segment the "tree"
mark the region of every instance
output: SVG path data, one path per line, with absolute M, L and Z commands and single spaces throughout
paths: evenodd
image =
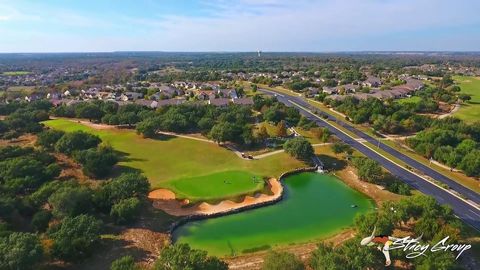
M 136 127 L 137 134 L 141 134 L 145 137 L 150 138 L 154 137 L 159 127 L 159 124 L 157 119 L 152 118 L 148 118 L 138 123 Z
M 51 229 L 48 233 L 53 240 L 52 253 L 55 257 L 68 261 L 78 261 L 89 256 L 96 245 L 99 238 L 100 232 L 102 225 L 101 221 L 98 220 L 91 216 L 85 215 L 81 215 L 74 217 L 68 217 L 63 220 L 62 223 Z
M 317 127 L 311 129 L 312 134 L 318 139 L 319 139 L 323 142 L 328 142 L 330 138 L 331 134 L 331 133 L 327 128 L 323 128 Z
M 135 270 L 139 269 L 135 264 L 134 258 L 131 256 L 124 256 L 119 259 L 115 260 L 111 265 L 110 270 Z
M 285 121 L 282 120 L 277 124 L 276 129 L 276 133 L 277 137 L 286 137 L 288 136 L 287 131 L 287 129 Z
M 347 154 L 351 154 L 353 151 L 351 147 L 351 146 L 342 142 L 335 142 L 331 147 L 332 151 L 336 154 L 338 154 L 346 152 Z
M 36 144 L 45 148 L 45 149 L 52 150 L 57 142 L 65 133 L 65 132 L 58 130 L 52 129 L 48 129 L 38 134 Z
M 100 107 L 94 104 L 87 104 L 83 105 L 82 103 L 82 106 L 78 106 L 76 110 L 76 116 L 80 118 L 85 118 L 91 120 L 89 121 L 96 120 L 100 120 L 104 114 Z
M 309 264 L 312 269 L 317 270 L 342 270 L 346 268 L 344 268 L 345 262 L 341 255 L 335 251 L 331 245 L 320 243 L 315 251 L 311 255 Z
M 269 135 L 267 130 L 265 126 L 266 125 L 261 125 L 261 126 L 258 133 L 257 132 L 257 137 L 262 140 L 264 140 L 270 137 L 269 136 Z
M 115 151 L 110 147 L 100 147 L 95 149 L 90 149 L 77 152 L 74 156 L 76 161 L 77 161 L 83 165 L 83 170 L 85 174 L 91 177 L 97 178 L 101 178 L 107 176 L 110 172 L 113 166 L 117 163 L 119 159 Z
M 365 181 L 374 183 L 379 181 L 383 176 L 383 172 L 382 169 L 380 165 L 377 161 L 363 157 L 358 157 L 353 159 L 353 164 L 357 169 L 359 178 Z
M 206 251 L 191 249 L 188 244 L 174 244 L 164 249 L 155 263 L 154 270 L 181 270 L 185 269 L 194 270 L 228 270 L 228 265 L 224 262 L 215 257 L 208 256 Z
M 54 216 L 58 217 L 75 216 L 81 214 L 88 213 L 91 209 L 92 201 L 92 197 L 91 192 L 88 188 L 84 187 L 63 187 L 58 190 L 51 195 L 48 200 L 49 204 L 53 207 L 53 212 Z
M 305 267 L 300 259 L 299 259 L 294 255 L 290 253 L 284 252 L 275 252 L 271 251 L 266 257 L 263 265 L 261 270 L 301 270 L 305 269 Z
M 234 128 L 233 124 L 226 122 L 220 122 L 212 127 L 212 128 L 209 135 L 215 142 L 219 143 L 228 141 L 233 139 L 234 132 Z
M 37 236 L 33 234 L 27 233 L 14 232 L 8 236 L 0 238 L 0 269 L 5 270 L 34 269 L 37 264 L 42 260 L 43 254 L 43 249 Z
M 479 176 L 480 174 L 480 150 L 474 150 L 464 156 L 462 160 L 459 165 L 459 168 L 463 170 L 468 176 Z
M 52 213 L 49 211 L 45 210 L 41 210 L 36 213 L 33 216 L 31 221 L 31 225 L 33 229 L 37 232 L 45 232 L 47 229 L 50 221 L 52 217 Z
M 463 102 L 471 100 L 471 96 L 467 94 L 462 93 L 458 95 L 458 98 Z
M 109 211 L 111 206 L 121 201 L 132 197 L 136 197 L 141 198 L 145 197 L 151 187 L 146 177 L 137 173 L 124 173 L 118 177 L 107 182 L 103 185 L 97 193 L 95 200 L 98 205 L 102 208 Z
M 81 131 L 74 131 L 76 132 L 67 133 L 59 139 L 55 145 L 55 149 L 59 152 L 70 154 L 74 152 L 74 151 L 83 150 L 96 147 L 101 141 L 100 137 Z
M 301 137 L 296 137 L 286 142 L 284 145 L 285 152 L 298 159 L 303 160 L 307 160 L 311 158 L 314 154 L 314 150 L 311 144 L 305 138 Z
M 116 223 L 120 224 L 124 224 L 132 222 L 137 216 L 140 209 L 141 203 L 139 199 L 135 197 L 130 198 L 122 200 L 112 206 L 110 213 L 110 216 L 114 219 Z

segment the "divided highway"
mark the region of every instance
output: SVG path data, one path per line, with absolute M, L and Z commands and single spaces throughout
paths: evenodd
M 447 191 L 435 184 L 430 182 L 421 176 L 407 169 L 372 149 L 343 131 L 332 125 L 326 120 L 314 114 L 310 105 L 303 98 L 263 89 L 258 90 L 268 94 L 275 94 L 278 100 L 288 106 L 294 106 L 308 119 L 315 122 L 319 126 L 327 128 L 337 137 L 370 158 L 377 161 L 394 175 L 416 189 L 435 198 L 439 203 L 450 205 L 458 217 L 471 226 L 480 232 L 480 209 L 476 206 L 466 201 L 460 197 Z M 375 139 L 352 126 L 342 122 L 339 124 L 360 138 L 375 145 L 379 145 L 381 149 L 401 160 L 413 168 L 438 181 L 446 184 L 454 190 L 463 195 L 477 204 L 480 204 L 480 195 L 438 172 L 420 163 L 384 144 L 380 143 Z M 330 120 L 337 121 L 334 116 L 328 114 Z

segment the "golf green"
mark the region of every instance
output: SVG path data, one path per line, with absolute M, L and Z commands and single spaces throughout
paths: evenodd
M 286 195 L 284 200 L 277 204 L 223 217 L 190 222 L 178 228 L 173 235 L 174 241 L 189 244 L 195 248 L 206 250 L 212 255 L 225 256 L 236 255 L 247 252 L 283 245 L 306 242 L 323 238 L 330 236 L 352 225 L 355 215 L 372 210 L 374 205 L 372 201 L 362 194 L 352 189 L 335 177 L 327 174 L 311 173 L 302 173 L 297 175 L 289 176 L 284 180 Z

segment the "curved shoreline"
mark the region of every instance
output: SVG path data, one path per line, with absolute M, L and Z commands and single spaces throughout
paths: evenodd
M 268 197 L 268 198 L 261 201 L 255 201 L 249 202 L 245 205 L 245 199 L 240 203 L 236 203 L 237 205 L 232 206 L 227 209 L 223 209 L 216 211 L 212 211 L 208 213 L 194 213 L 187 215 L 178 215 L 183 217 L 171 224 L 167 232 L 172 237 L 173 232 L 179 227 L 191 221 L 195 221 L 200 220 L 219 217 L 251 210 L 270 205 L 272 205 L 282 200 L 284 196 L 284 192 L 283 179 L 288 176 L 298 173 L 315 171 L 317 170 L 317 166 L 313 167 L 299 168 L 281 174 L 278 180 L 275 180 L 281 188 L 278 193 Z M 160 205 L 154 201 L 153 206 L 158 209 L 166 212 L 165 210 L 159 207 Z M 172 200 L 177 202 L 181 208 L 181 203 L 175 200 Z M 223 201 L 216 205 L 224 203 L 226 201 Z

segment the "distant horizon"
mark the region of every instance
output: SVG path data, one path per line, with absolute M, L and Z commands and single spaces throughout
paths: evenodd
M 480 0 L 459 0 L 454 2 L 447 0 L 314 0 L 287 1 L 283 0 L 185 0 L 181 1 L 171 0 L 154 1 L 142 0 L 133 2 L 109 0 L 95 1 L 91 0 L 77 1 L 46 0 L 41 2 L 32 0 L 0 1 L 0 53 L 46 53 L 142 51 L 187 52 L 244 52 L 260 50 L 267 52 L 348 52 L 371 51 L 480 51 L 480 18 L 477 13 L 480 8 Z
M 261 50 L 260 53 L 293 53 L 291 54 L 300 53 L 323 54 L 341 54 L 345 53 L 368 54 L 370 53 L 375 54 L 387 53 L 394 54 L 414 54 L 437 53 L 480 53 L 480 50 L 362 50 L 354 51 L 356 50 L 348 51 L 265 51 Z M 177 51 L 155 50 L 118 50 L 114 51 L 35 51 L 29 52 L 25 51 L 13 52 L 0 52 L 0 54 L 70 54 L 100 53 L 220 53 L 248 53 L 257 54 L 259 51 L 231 51 L 227 50 L 219 51 Z

